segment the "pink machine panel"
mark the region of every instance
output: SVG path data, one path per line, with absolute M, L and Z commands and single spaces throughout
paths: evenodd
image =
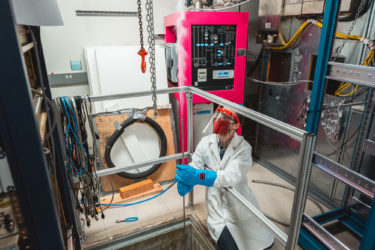
M 248 31 L 248 12 L 214 12 L 207 11 L 203 12 L 195 11 L 190 12 L 180 12 L 169 15 L 164 18 L 165 32 L 165 37 L 166 43 L 175 43 L 177 46 L 178 86 L 187 86 L 192 85 L 199 88 L 226 99 L 239 104 L 243 104 L 246 58 L 247 41 Z M 187 145 L 187 129 L 186 103 L 185 94 L 175 94 L 175 98 L 179 101 L 179 120 L 184 119 L 185 141 Z M 198 96 L 193 96 L 193 103 L 204 103 L 210 102 Z

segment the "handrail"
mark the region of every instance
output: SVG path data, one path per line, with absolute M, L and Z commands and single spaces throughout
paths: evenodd
M 186 86 L 184 87 L 177 87 L 162 89 L 157 90 L 157 94 L 167 94 L 180 92 L 189 92 L 195 94 L 219 104 L 223 105 L 232 109 L 239 114 L 260 123 L 265 126 L 273 129 L 281 133 L 289 136 L 297 141 L 301 142 L 303 136 L 306 132 L 303 130 L 286 123 L 265 115 L 253 110 L 234 103 L 225 99 L 191 86 Z M 142 92 L 125 93 L 109 95 L 91 96 L 82 96 L 79 98 L 84 99 L 88 98 L 92 102 L 111 100 L 117 99 L 138 97 L 143 96 L 152 95 L 151 91 L 140 91 Z
M 150 91 L 141 91 L 139 92 L 124 93 L 108 95 L 88 96 L 80 96 L 81 99 L 85 99 L 87 98 L 92 102 L 120 99 L 138 97 L 150 95 L 153 93 Z M 158 94 L 167 94 L 180 92 L 184 92 L 188 91 L 188 87 L 172 87 L 174 88 L 159 89 L 155 92 Z
M 189 91 L 204 98 L 229 108 L 241 115 L 253 120 L 265 126 L 273 129 L 281 133 L 289 136 L 297 141 L 301 142 L 303 136 L 306 132 L 303 130 L 286 123 L 253 110 L 234 103 L 225 99 L 209 93 L 200 89 L 190 86 L 189 87 Z
M 228 191 L 236 198 L 246 207 L 248 208 L 249 212 L 250 212 L 260 220 L 267 228 L 271 230 L 274 235 L 284 247 L 286 245 L 288 237 L 282 230 L 273 223 L 260 211 L 245 198 L 237 191 L 232 188 L 226 188 L 227 192 Z
M 167 162 L 174 160 L 177 160 L 182 159 L 183 154 L 182 153 L 179 153 L 175 154 L 162 157 L 156 158 L 158 159 L 144 161 L 136 163 L 130 164 L 128 164 L 124 166 L 120 166 L 112 168 L 107 168 L 102 170 L 98 170 L 97 172 L 97 176 L 100 177 L 119 173 L 121 172 L 139 168 L 151 165 Z M 190 157 L 190 153 L 185 151 L 184 156 L 185 158 Z

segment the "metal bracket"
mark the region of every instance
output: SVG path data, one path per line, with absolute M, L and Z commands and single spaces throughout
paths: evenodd
M 371 140 L 369 140 L 369 139 L 365 141 L 363 149 L 364 152 L 373 156 L 375 156 L 375 142 Z
M 114 125 L 116 129 L 117 130 L 121 130 L 121 128 L 120 124 L 116 121 L 114 124 Z
M 132 115 L 133 119 L 135 119 L 145 121 L 146 117 L 146 115 L 140 112 L 138 112 Z
M 368 178 L 354 171 L 349 169 L 318 153 L 314 152 L 313 165 L 317 167 L 327 173 L 349 185 L 359 191 L 373 199 L 375 192 L 375 182 Z
M 325 77 L 328 79 L 343 81 L 354 83 L 364 86 L 371 87 L 375 87 L 375 68 L 366 66 L 349 64 L 333 62 L 328 62 L 330 67 L 329 74 Z
M 348 206 L 351 211 L 357 214 L 358 214 L 364 218 L 368 218 L 371 208 L 371 206 L 370 206 L 354 196 L 352 196 L 349 202 Z
M 305 214 L 303 214 L 303 218 L 302 227 L 317 238 L 324 245 L 329 249 L 350 249 L 330 233 L 322 226 L 312 219 L 312 218 Z

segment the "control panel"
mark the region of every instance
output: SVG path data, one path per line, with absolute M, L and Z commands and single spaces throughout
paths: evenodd
M 192 47 L 192 85 L 205 90 L 222 90 L 233 89 L 234 81 L 234 77 L 236 34 L 236 25 L 191 25 Z

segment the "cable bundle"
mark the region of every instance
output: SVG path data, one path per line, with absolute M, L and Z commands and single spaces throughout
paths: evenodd
M 90 221 L 89 217 L 97 219 L 98 212 L 96 208 L 99 207 L 100 191 L 100 183 L 98 178 L 96 175 L 96 169 L 94 165 L 94 161 L 90 159 L 86 127 L 86 120 L 89 124 L 92 133 L 92 125 L 89 119 L 88 104 L 91 111 L 91 104 L 79 97 L 74 98 L 64 97 L 60 97 L 56 99 L 56 104 L 60 107 L 60 111 L 64 135 L 65 164 L 69 179 L 70 184 L 76 199 L 77 204 L 77 208 L 80 212 L 85 214 L 86 218 L 87 226 L 90 226 Z M 102 218 L 105 218 L 102 210 Z
M 345 90 L 352 86 L 353 84 L 349 82 L 341 82 L 338 89 L 335 91 L 335 95 L 338 96 L 344 97 L 349 96 L 355 93 L 355 92 L 358 88 L 359 85 L 357 83 L 354 88 L 351 92 L 350 92 L 346 94 L 343 94 L 344 90 Z M 374 49 L 371 49 L 369 53 L 362 63 L 360 64 L 362 65 L 369 66 L 372 64 L 374 57 Z
M 312 24 L 322 28 L 323 25 L 319 20 L 309 19 L 302 23 L 302 24 L 296 32 L 288 42 L 285 42 L 282 34 L 279 31 L 279 36 L 282 46 L 269 46 L 268 48 L 272 50 L 282 50 L 290 48 L 297 40 L 305 29 L 308 26 Z M 369 66 L 373 61 L 375 53 L 373 45 L 373 41 L 369 40 L 368 38 L 357 35 L 350 35 L 338 32 L 336 32 L 335 36 L 344 39 L 357 40 L 366 45 L 370 50 L 366 58 L 362 61 L 361 65 Z M 336 96 L 346 97 L 352 95 L 358 89 L 358 85 L 355 85 L 354 89 L 350 92 L 345 94 L 343 92 L 350 87 L 354 85 L 349 82 L 341 82 L 338 88 L 335 92 Z
M 309 19 L 302 23 L 302 24 L 296 32 L 288 42 L 285 42 L 281 32 L 279 32 L 279 36 L 281 41 L 283 45 L 281 46 L 272 46 L 268 47 L 269 49 L 276 50 L 283 50 L 291 47 L 298 39 L 307 26 L 313 24 L 319 27 L 321 29 L 323 25 L 320 21 L 312 19 Z M 336 33 L 336 37 L 345 39 L 347 38 L 353 40 L 361 40 L 362 36 L 356 35 L 348 35 L 343 33 L 337 32 Z

